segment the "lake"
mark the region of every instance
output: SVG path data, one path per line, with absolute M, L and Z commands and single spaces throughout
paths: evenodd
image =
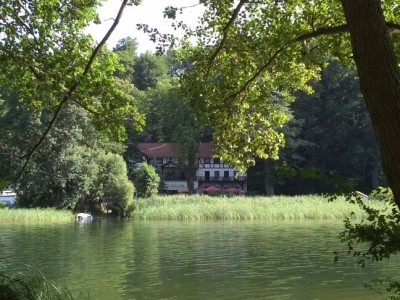
M 395 275 L 400 261 L 397 257 L 383 263 L 369 264 L 363 269 L 357 265 L 356 259 L 345 254 L 345 246 L 339 243 L 338 234 L 344 226 L 341 221 L 181 221 L 120 221 L 103 219 L 87 224 L 72 223 L 68 224 L 0 224 L 0 262 L 19 270 L 25 270 L 25 264 L 38 268 L 49 279 L 68 286 L 75 295 L 89 293 L 91 299 L 281 299 L 379 299 L 379 295 L 363 287 L 363 282 L 380 276 Z M 338 263 L 333 263 L 333 251 L 343 252 Z

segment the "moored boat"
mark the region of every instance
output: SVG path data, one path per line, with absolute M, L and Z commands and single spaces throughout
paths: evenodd
M 93 220 L 93 216 L 89 214 L 85 213 L 78 213 L 76 216 L 76 221 L 79 222 L 91 222 Z

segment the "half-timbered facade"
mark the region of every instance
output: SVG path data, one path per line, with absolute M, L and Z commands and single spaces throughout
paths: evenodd
M 246 174 L 239 175 L 238 171 L 232 166 L 226 164 L 218 158 L 212 157 L 212 143 L 200 143 L 198 149 L 196 161 L 197 168 L 194 180 L 194 187 L 196 191 L 201 192 L 206 190 L 210 187 L 215 187 L 215 189 L 223 192 L 230 189 L 235 188 L 239 191 L 247 191 Z M 178 159 L 174 152 L 174 143 L 139 143 L 137 147 L 144 156 L 146 161 L 156 167 L 156 169 L 163 181 L 165 190 L 169 192 L 183 192 L 187 191 L 187 182 L 181 167 L 178 164 Z

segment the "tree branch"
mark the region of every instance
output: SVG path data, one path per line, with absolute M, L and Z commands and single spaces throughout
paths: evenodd
M 87 75 L 92 65 L 95 58 L 100 50 L 105 44 L 110 36 L 117 26 L 118 25 L 121 18 L 124 10 L 127 5 L 128 1 L 129 0 L 123 0 L 123 2 L 121 5 L 117 15 L 112 25 L 106 34 L 101 41 L 94 50 L 90 58 L 82 75 L 83 76 Z
M 280 53 L 285 50 L 286 45 L 284 45 L 274 52 L 274 53 L 266 63 L 258 69 L 252 77 L 248 79 L 240 89 L 236 92 L 227 96 L 224 100 L 225 101 L 229 99 L 237 97 L 240 94 L 245 91 L 250 84 L 261 74 L 264 73 L 273 62 Z
M 214 52 L 211 56 L 209 60 L 209 64 L 211 65 L 222 49 L 228 37 L 228 31 L 238 16 L 238 15 L 240 11 L 243 6 L 248 0 L 241 0 L 236 7 L 231 17 L 228 22 L 225 26 L 223 30 L 223 35 L 222 39 Z
M 236 97 L 245 91 L 250 84 L 259 76 L 267 70 L 268 68 L 278 56 L 282 52 L 286 49 L 287 46 L 296 42 L 300 42 L 305 40 L 323 35 L 327 35 L 331 34 L 342 33 L 347 31 L 347 24 L 333 27 L 322 27 L 298 36 L 291 40 L 285 43 L 278 49 L 274 53 L 267 62 L 258 69 L 243 85 L 239 90 L 232 94 L 231 94 L 224 99 L 224 101 Z
M 24 22 L 20 16 L 19 16 L 17 12 L 14 16 L 20 23 L 32 36 L 36 42 L 38 44 L 39 44 L 36 36 L 35 33 L 31 27 Z M 24 4 L 19 0 L 17 0 L 18 3 L 20 8 L 23 10 L 24 10 L 25 14 L 29 16 L 30 14 L 31 16 L 32 12 L 24 7 Z
M 348 28 L 347 24 L 342 24 L 344 25 L 340 25 L 331 27 L 321 27 L 307 33 L 302 34 L 295 38 L 287 44 L 302 41 L 312 38 L 318 37 L 324 35 L 329 35 L 347 32 Z
M 182 6 L 181 9 L 186 9 L 195 7 L 200 6 L 204 3 L 199 2 L 201 3 L 199 3 L 186 6 Z
M 337 34 L 341 33 L 348 32 L 348 25 L 346 24 L 330 27 L 321 27 L 307 33 L 305 33 L 296 37 L 279 48 L 267 62 L 267 63 L 260 67 L 251 78 L 248 79 L 239 90 L 225 98 L 224 101 L 236 97 L 247 89 L 248 86 L 261 74 L 267 69 L 281 52 L 284 51 L 287 46 L 295 42 L 299 42 L 304 41 L 311 38 L 315 38 L 324 35 L 328 35 Z M 400 24 L 396 24 L 391 22 L 386 22 L 386 26 L 388 27 L 390 33 L 395 34 L 400 33 Z M 216 56 L 223 46 L 221 42 L 210 61 L 214 60 Z M 227 30 L 228 23 L 224 30 Z M 231 26 L 231 24 L 228 25 Z
M 240 89 L 234 93 L 227 96 L 224 101 L 237 97 L 239 94 L 243 93 L 254 80 L 263 73 L 264 73 L 277 57 L 280 53 L 284 51 L 288 45 L 296 42 L 300 42 L 305 40 L 323 35 L 327 35 L 340 33 L 347 32 L 347 25 L 347 24 L 331 27 L 318 28 L 310 32 L 300 35 L 289 41 L 285 43 L 279 48 L 277 49 L 267 62 L 258 69 L 253 75 L 253 76 L 246 80 Z
M 77 79 L 68 90 L 60 103 L 57 107 L 55 112 L 46 129 L 39 140 L 27 154 L 22 158 L 27 158 L 21 170 L 18 174 L 16 178 L 17 182 L 21 178 L 26 169 L 28 164 L 34 155 L 47 137 L 50 132 L 54 127 L 57 120 L 62 110 L 77 88 L 79 84 L 79 79 Z M 114 22 L 106 34 L 101 41 L 96 47 L 93 51 L 80 78 L 84 77 L 88 74 L 95 59 L 101 49 L 105 44 L 112 33 L 118 24 L 122 16 L 124 10 L 127 5 L 128 0 L 123 0 L 117 15 Z
M 72 99 L 73 103 L 74 103 L 88 112 L 94 115 L 99 115 L 101 114 L 89 108 L 78 98 L 79 99 Z

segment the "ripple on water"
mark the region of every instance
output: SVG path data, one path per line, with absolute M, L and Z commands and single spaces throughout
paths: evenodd
M 300 221 L 279 221 L 195 222 L 159 221 L 119 222 L 103 220 L 82 226 L 78 224 L 14 226 L 0 225 L 0 260 L 12 264 L 27 264 L 38 266 L 47 277 L 74 287 L 74 291 L 89 291 L 91 299 L 280 299 L 376 299 L 376 295 L 362 288 L 362 283 L 379 275 L 395 274 L 398 260 L 394 259 L 384 264 L 372 265 L 363 270 L 357 265 L 356 261 L 344 255 L 337 264 L 333 264 L 333 251 L 344 251 L 336 236 L 343 226 L 341 222 L 325 221 L 314 222 Z

